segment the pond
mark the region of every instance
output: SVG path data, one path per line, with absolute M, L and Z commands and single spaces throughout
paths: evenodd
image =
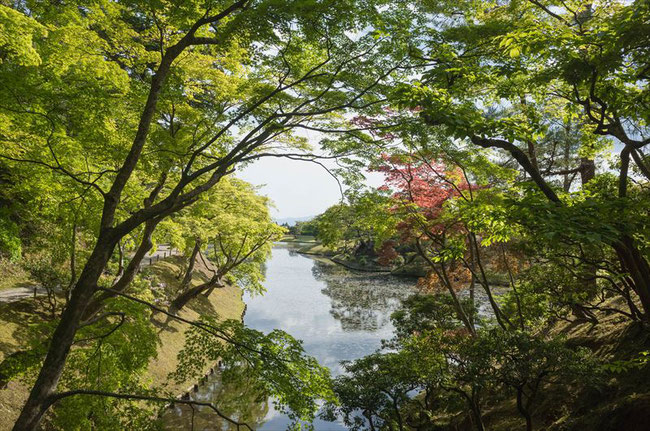
M 387 274 L 350 271 L 325 259 L 308 257 L 295 252 L 295 245 L 281 243 L 274 246 L 271 258 L 267 261 L 265 286 L 268 291 L 262 296 L 244 296 L 247 307 L 245 322 L 246 326 L 265 332 L 280 328 L 303 342 L 306 352 L 313 356 L 335 376 L 342 372 L 341 361 L 356 359 L 371 353 L 380 347 L 382 339 L 391 338 L 393 329 L 389 317 L 400 305 L 401 300 L 414 293 L 415 279 L 393 277 Z M 254 429 L 280 431 L 286 429 L 289 419 L 274 409 L 272 400 L 262 399 L 249 388 L 236 384 L 223 385 L 216 374 L 191 397 L 212 402 L 227 414 L 251 425 Z M 165 417 L 165 427 L 170 430 L 228 430 L 236 428 L 221 420 L 209 409 L 175 406 Z M 314 424 L 317 431 L 346 430 L 342 424 L 317 420 Z

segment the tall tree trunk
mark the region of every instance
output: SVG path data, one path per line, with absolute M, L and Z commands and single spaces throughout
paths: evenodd
M 563 157 L 564 163 L 563 169 L 569 170 L 570 166 L 571 144 L 570 139 L 564 139 L 564 153 Z M 573 178 L 569 172 L 565 172 L 563 175 L 563 190 L 568 193 L 571 187 L 572 179 Z M 567 134 L 569 132 L 570 126 L 566 127 Z
M 478 241 L 475 234 L 471 231 L 470 236 L 470 246 L 474 245 L 475 254 L 475 258 L 480 271 L 481 279 L 480 277 L 479 282 L 483 288 L 499 325 L 502 329 L 507 330 L 513 326 L 510 320 L 500 308 L 491 291 L 490 284 L 488 279 L 481 259 Z
M 475 425 L 477 431 L 485 431 L 485 428 L 482 419 L 482 415 L 481 411 L 480 406 L 477 400 L 473 399 L 471 401 L 472 406 L 471 407 L 472 415 L 474 419 Z
M 470 254 L 471 276 L 469 288 L 469 296 L 471 309 L 471 313 L 469 317 L 470 323 L 474 325 L 475 298 L 476 276 L 476 261 L 474 249 L 470 244 L 470 248 L 469 246 Z M 471 238 L 467 238 L 471 242 Z
M 582 157 L 579 172 L 580 172 L 581 184 L 583 188 L 590 181 L 595 178 L 596 167 L 593 159 Z M 596 293 L 597 283 L 597 269 L 595 265 L 586 265 L 582 271 L 582 275 L 583 281 L 592 292 Z M 594 324 L 598 323 L 598 320 L 594 313 L 577 303 L 572 303 L 571 306 L 572 313 L 580 320 L 584 320 L 592 322 Z
M 581 160 L 580 170 L 581 182 L 582 186 L 584 187 L 586 183 L 595 178 L 596 168 L 594 160 L 589 158 L 583 157 Z
M 532 422 L 532 418 L 530 412 L 525 408 L 523 400 L 523 388 L 517 388 L 517 408 L 526 421 L 526 431 L 532 431 L 533 429 Z

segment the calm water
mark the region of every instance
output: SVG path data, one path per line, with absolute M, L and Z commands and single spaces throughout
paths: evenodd
M 393 277 L 383 274 L 352 272 L 329 262 L 296 254 L 291 245 L 279 244 L 274 247 L 272 256 L 267 263 L 265 287 L 268 291 L 262 296 L 244 296 L 248 306 L 245 318 L 246 326 L 265 332 L 275 329 L 281 329 L 304 342 L 304 349 L 335 375 L 342 373 L 340 361 L 355 359 L 374 352 L 379 346 L 382 339 L 390 338 L 393 330 L 389 317 L 402 300 L 414 292 L 414 280 Z M 223 385 L 216 376 L 200 389 L 194 398 L 213 402 L 226 413 L 248 423 L 253 429 L 279 431 L 286 429 L 289 419 L 274 410 L 272 400 L 262 399 L 251 389 L 241 384 Z M 176 407 L 165 418 L 166 428 L 172 430 L 201 430 L 235 430 L 207 410 L 195 408 L 194 415 L 189 407 Z M 314 427 L 320 431 L 346 430 L 341 424 L 317 420 Z

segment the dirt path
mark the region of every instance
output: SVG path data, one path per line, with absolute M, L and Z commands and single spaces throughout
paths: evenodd
M 29 287 L 20 287 L 4 289 L 0 290 L 0 303 L 12 303 L 27 298 L 32 298 L 35 296 L 42 296 L 47 294 L 46 288 L 35 286 L 31 286 Z M 160 245 L 155 252 L 146 256 L 141 263 L 141 267 L 147 266 L 161 259 L 174 255 L 180 254 L 178 250 L 172 249 L 167 245 Z
M 0 303 L 9 303 L 18 301 L 22 299 L 37 296 L 46 295 L 46 289 L 38 286 L 32 287 L 22 287 L 12 288 L 0 290 Z

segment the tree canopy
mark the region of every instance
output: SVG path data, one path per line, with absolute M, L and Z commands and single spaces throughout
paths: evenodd
M 485 430 L 485 409 L 510 396 L 528 431 L 537 427 L 536 407 L 551 385 L 592 389 L 611 367 L 597 365 L 595 353 L 571 344 L 554 330 L 560 321 L 597 326 L 611 314 L 646 333 L 650 319 L 650 95 L 650 3 L 646 1 L 528 0 L 196 0 L 47 2 L 0 0 L 0 260 L 3 270 L 25 273 L 45 290 L 45 307 L 20 329 L 25 343 L 0 364 L 0 380 L 21 378 L 32 388 L 13 429 L 148 429 L 160 425 L 150 419 L 176 395 L 146 384 L 145 371 L 160 348 L 156 316 L 190 325 L 174 376 L 179 382 L 196 378 L 209 363 L 221 360 L 249 386 L 277 399 L 279 408 L 298 424 L 312 421 L 324 400 L 324 417 L 341 420 L 352 429 L 432 429 L 453 424 L 461 411 L 474 429 Z M 188 304 L 229 285 L 257 295 L 264 292 L 264 263 L 286 230 L 271 220 L 272 201 L 236 174 L 264 157 L 280 157 L 318 164 L 339 180 L 343 199 L 312 220 L 295 226 L 292 232 L 315 235 L 336 261 L 394 273 L 418 269 L 420 294 L 406 300 L 393 318 L 395 333 L 377 353 L 345 363 L 346 374 L 333 379 L 289 334 L 278 330 L 265 334 L 202 312 L 193 320 L 185 319 Z M 176 290 L 163 299 L 142 267 L 162 243 L 180 251 Z M 249 426 L 209 405 L 216 415 L 238 428 Z M 384 176 L 381 187 L 368 186 L 367 172 Z M 644 361 L 626 358 L 620 368 L 646 366 Z M 643 345 L 628 341 L 632 356 L 642 354 Z M 197 265 L 205 278 L 197 283 Z

